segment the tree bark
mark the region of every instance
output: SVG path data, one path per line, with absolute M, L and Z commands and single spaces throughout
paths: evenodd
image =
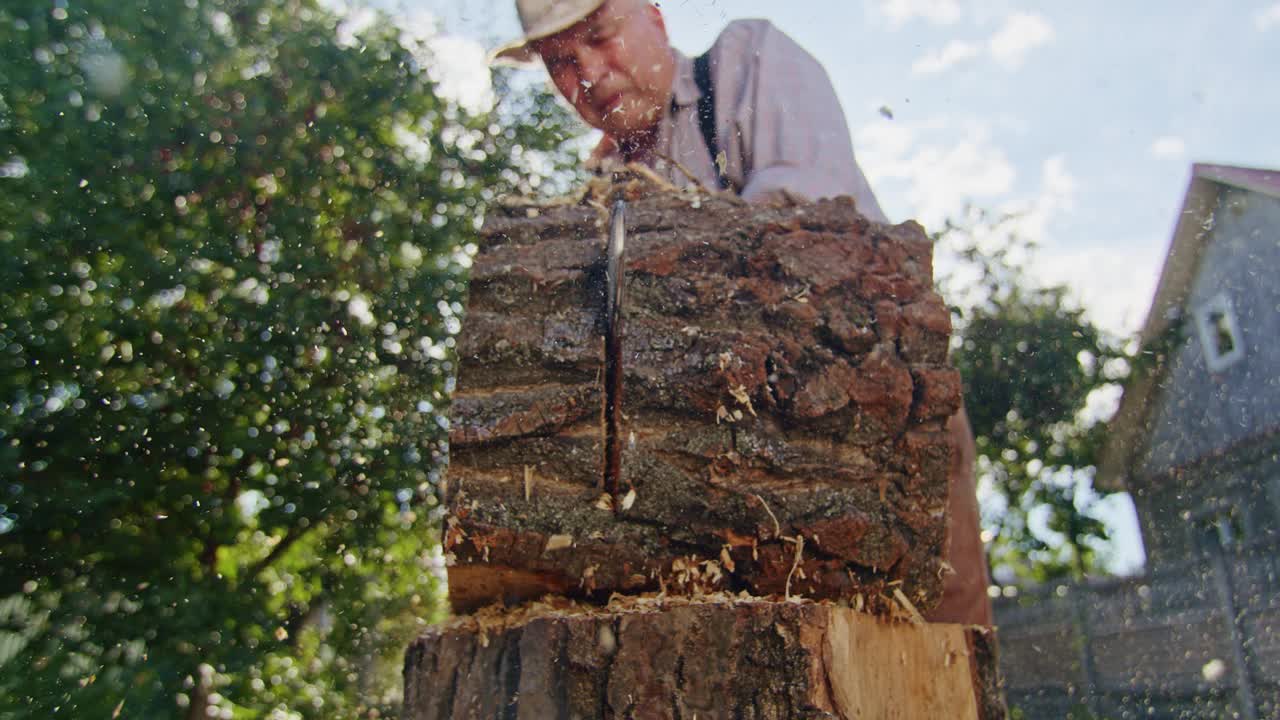
M 482 615 L 430 631 L 408 649 L 405 672 L 405 717 L 411 720 L 514 719 L 729 719 L 778 720 L 869 718 L 953 718 L 961 720 L 995 720 L 1006 716 L 997 683 L 994 638 L 984 629 L 885 621 L 851 609 L 809 602 L 642 600 L 630 598 L 605 608 L 576 606 L 527 610 L 514 616 Z
M 863 600 L 874 604 L 896 586 L 923 611 L 933 607 L 940 596 L 951 441 L 943 425 L 959 406 L 960 378 L 946 363 L 950 315 L 932 288 L 930 242 L 918 225 L 882 226 L 863 219 L 846 199 L 795 206 L 748 206 L 730 199 L 663 194 L 634 201 L 628 208 L 624 358 L 625 445 L 619 496 L 602 498 L 601 335 L 603 228 L 598 212 L 585 207 L 528 208 L 488 219 L 474 267 L 467 314 L 459 341 L 460 374 L 452 412 L 451 457 L 447 486 L 451 603 L 463 613 L 496 600 L 523 600 L 547 593 L 604 599 L 612 593 L 729 591 Z

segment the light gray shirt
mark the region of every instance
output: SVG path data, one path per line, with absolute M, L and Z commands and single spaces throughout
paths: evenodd
M 762 201 L 785 195 L 807 199 L 845 195 L 853 197 L 860 213 L 875 221 L 887 221 L 856 160 L 846 119 L 827 74 L 815 58 L 767 20 L 737 20 L 726 26 L 710 50 L 710 67 L 714 90 L 717 140 L 724 157 L 726 179 L 731 189 L 749 201 Z M 700 91 L 695 81 L 692 60 L 677 51 L 677 68 L 674 81 L 672 105 L 662 121 L 652 155 L 646 163 L 678 185 L 688 184 L 686 176 L 663 158 L 673 159 L 708 188 L 718 187 L 715 162 L 703 138 L 697 114 Z

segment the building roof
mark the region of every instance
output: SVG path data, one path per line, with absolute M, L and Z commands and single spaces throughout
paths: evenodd
M 1212 232 L 1212 212 L 1224 187 L 1234 187 L 1280 199 L 1280 171 L 1206 164 L 1193 164 L 1191 177 L 1149 313 L 1139 336 L 1141 350 L 1150 350 L 1175 322 L 1186 316 L 1183 310 Z M 1124 489 L 1137 455 L 1149 433 L 1150 414 L 1157 396 L 1155 392 L 1168 368 L 1170 358 L 1157 355 L 1150 370 L 1132 378 L 1126 387 L 1116 414 L 1110 424 L 1111 437 L 1103 452 L 1096 479 L 1099 487 L 1115 490 Z
M 1198 177 L 1225 185 L 1232 186 L 1277 198 L 1280 198 L 1280 171 L 1207 164 L 1194 164 L 1192 168 L 1193 181 Z

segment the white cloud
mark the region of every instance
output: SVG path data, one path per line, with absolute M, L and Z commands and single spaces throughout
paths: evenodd
M 1280 27 L 1280 1 L 1257 12 L 1254 17 L 1255 28 L 1260 32 L 1264 32 L 1273 28 Z
M 1167 159 L 1175 159 L 1183 157 L 1186 152 L 1185 142 L 1181 137 L 1175 136 L 1162 136 L 1153 141 L 1149 149 L 1150 154 L 1156 158 Z
M 1121 239 L 1110 242 L 1079 243 L 1079 238 L 1064 236 L 1062 228 L 1075 210 L 1080 183 L 1069 169 L 1064 155 L 1054 155 L 1044 160 L 1041 166 L 1039 192 L 1028 200 L 1002 202 L 996 206 L 997 215 L 1012 216 L 1006 223 L 977 234 L 973 239 L 981 246 L 1000 247 L 1010 235 L 1035 242 L 1037 246 L 1031 255 L 1011 258 L 1016 262 L 1024 262 L 1032 278 L 1045 285 L 1065 285 L 1098 326 L 1117 335 L 1131 335 L 1139 329 L 1146 316 L 1161 268 L 1163 243 L 1152 239 Z M 937 260 L 943 264 L 953 262 L 943 254 Z M 955 268 L 939 266 L 939 272 L 954 272 Z
M 490 72 L 484 47 L 474 40 L 457 36 L 439 36 L 429 40 L 428 44 L 434 54 L 431 75 L 437 81 L 440 94 L 457 102 L 470 112 L 481 112 L 491 107 L 494 101 Z
M 1087 310 L 1091 319 L 1099 326 L 1111 332 L 1126 335 L 1136 333 L 1144 321 L 1154 293 L 1163 259 L 1163 243 L 1155 239 L 1120 239 L 1104 247 L 1072 248 L 1059 246 L 1042 248 L 1035 265 L 1035 274 L 1045 282 L 1065 284 L 1070 287 Z
M 1007 258 L 1011 263 L 1025 267 L 1038 282 L 1048 284 L 1064 282 L 1063 278 L 1044 272 L 1042 266 L 1054 265 L 1045 249 L 1054 245 L 1056 231 L 1065 216 L 1074 210 L 1078 184 L 1076 178 L 1067 168 L 1064 155 L 1054 155 L 1042 162 L 1039 193 L 1032 197 L 978 205 L 960 219 L 960 225 L 971 228 L 966 239 L 981 248 L 991 249 L 1011 247 L 1015 251 Z M 969 283 L 976 280 L 962 262 L 944 251 L 935 257 L 939 275 L 951 275 L 950 292 L 958 302 L 967 302 L 974 298 L 967 297 Z M 1033 241 L 1038 247 L 1032 251 L 1019 244 L 1010 246 L 1010 240 Z M 1080 285 L 1073 276 L 1067 284 L 1073 289 Z M 991 211 L 985 218 L 979 208 L 983 207 Z M 1021 182 L 1021 186 L 1030 187 L 1030 182 Z
M 911 124 L 881 120 L 867 125 L 858 130 L 855 139 L 859 164 L 866 170 L 871 165 L 884 164 L 895 160 L 909 151 L 916 140 L 918 127 Z
M 989 52 L 995 60 L 1008 67 L 1015 68 L 1019 66 L 1028 52 L 1051 41 L 1055 33 L 1052 25 L 1041 15 L 1025 13 L 1014 13 L 1006 19 L 1005 23 L 991 38 L 988 44 Z
M 953 41 L 940 51 L 931 51 L 913 63 L 911 70 L 916 74 L 932 74 L 944 71 L 955 65 L 976 57 L 981 53 L 981 49 L 973 44 L 960 41 Z
M 874 187 L 902 183 L 910 208 L 907 212 L 929 228 L 938 228 L 949 218 L 959 218 L 970 204 L 990 208 L 1001 214 L 1016 216 L 1016 220 L 1005 225 L 1005 230 L 1042 242 L 1051 240 L 1050 233 L 1055 220 L 1074 209 L 1078 186 L 1077 178 L 1069 171 L 1064 155 L 1054 155 L 1041 162 L 1040 189 L 1035 196 L 1021 200 L 1009 199 L 1015 190 L 1016 170 L 1002 148 L 992 142 L 992 126 L 984 122 L 941 118 L 913 125 L 899 122 L 877 121 L 860 129 L 855 138 L 859 162 Z M 934 140 L 939 134 L 960 139 L 950 142 Z
M 917 18 L 922 19 L 933 24 L 945 25 L 954 23 L 960 19 L 962 12 L 958 0 L 881 0 L 880 9 L 895 28 Z
M 1042 163 L 1040 193 L 1028 203 L 1011 203 L 1004 210 L 1018 214 L 1011 228 L 1022 236 L 1043 244 L 1052 241 L 1053 221 L 1074 208 L 1077 183 L 1075 178 L 1066 167 L 1065 157 L 1059 154 L 1049 157 Z
M 1154 292 L 1162 261 L 1163 243 L 1146 239 L 1139 241 L 1093 242 L 1085 247 L 1062 235 L 1060 228 L 1067 217 L 1075 210 L 1079 184 L 1068 168 L 1065 155 L 1053 155 L 1042 162 L 1040 190 L 1037 196 L 1028 202 L 1006 204 L 1001 209 L 1017 216 L 1009 228 L 1022 237 L 1036 241 L 1038 246 L 1028 268 L 1034 277 L 1046 284 L 1063 284 L 1070 288 L 1076 299 L 1083 304 L 1092 320 L 1107 331 L 1122 335 L 1135 334 L 1144 320 Z
M 379 11 L 388 14 L 400 30 L 400 39 L 408 48 L 422 42 L 433 55 L 427 63 L 440 95 L 457 103 L 470 112 L 479 113 L 491 108 L 494 100 L 486 52 L 481 44 L 469 38 L 438 34 L 439 20 L 429 9 L 384 5 L 373 7 L 356 0 L 320 0 L 322 6 L 339 16 L 337 31 L 339 43 L 352 47 L 359 43 L 358 36 L 379 21 Z M 408 135 L 401 134 L 400 141 L 407 141 Z
M 358 35 L 373 26 L 377 19 L 377 13 L 371 8 L 345 0 L 321 0 L 321 5 L 335 14 L 340 18 L 337 28 L 337 40 L 339 44 L 349 47 L 354 47 L 358 41 Z
M 953 143 L 934 142 L 921 140 L 921 131 L 949 129 L 954 123 L 934 123 L 912 126 L 896 122 L 878 121 L 860 129 L 855 138 L 859 162 L 874 187 L 896 182 L 904 184 L 910 214 L 929 228 L 939 228 L 947 218 L 958 216 L 970 200 L 996 199 L 1012 190 L 1016 173 L 1004 151 L 990 142 L 990 127 L 982 124 L 964 128 L 960 135 L 963 139 Z
M 1033 179 L 1021 180 L 1005 150 L 994 142 L 995 126 L 984 121 L 966 121 L 946 117 L 915 124 L 879 120 L 860 129 L 854 138 L 860 164 L 893 220 L 916 219 L 930 231 L 940 229 L 947 219 L 963 219 L 967 207 L 989 208 L 995 217 L 1009 215 L 1013 218 L 989 234 L 972 238 L 980 244 L 1001 245 L 1001 238 L 1013 233 L 1038 245 L 1026 266 L 1033 277 L 1046 284 L 1066 284 L 1099 326 L 1118 334 L 1133 334 L 1144 321 L 1160 270 L 1164 242 L 1159 238 L 1122 238 L 1103 243 L 1091 238 L 1068 237 L 1063 229 L 1075 213 L 1083 185 L 1063 155 L 1049 156 L 1040 163 L 1038 191 L 1025 192 L 1035 187 Z M 956 271 L 945 255 L 938 256 L 938 275 Z
M 1003 25 L 989 38 L 984 47 L 963 41 L 953 41 L 940 50 L 931 50 L 914 62 L 911 69 L 914 74 L 935 74 L 977 57 L 985 53 L 998 63 L 1010 69 L 1015 69 L 1021 65 L 1028 52 L 1049 42 L 1054 38 L 1054 29 L 1047 19 L 1040 15 L 1024 13 L 1014 13 L 1006 18 Z

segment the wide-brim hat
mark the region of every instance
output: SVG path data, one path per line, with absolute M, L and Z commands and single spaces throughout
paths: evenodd
M 537 58 L 531 46 L 532 42 L 545 38 L 567 29 L 588 16 L 604 4 L 605 0 L 516 0 L 517 11 L 524 32 L 523 36 L 496 49 L 490 55 L 490 63 L 520 65 L 532 62 Z

